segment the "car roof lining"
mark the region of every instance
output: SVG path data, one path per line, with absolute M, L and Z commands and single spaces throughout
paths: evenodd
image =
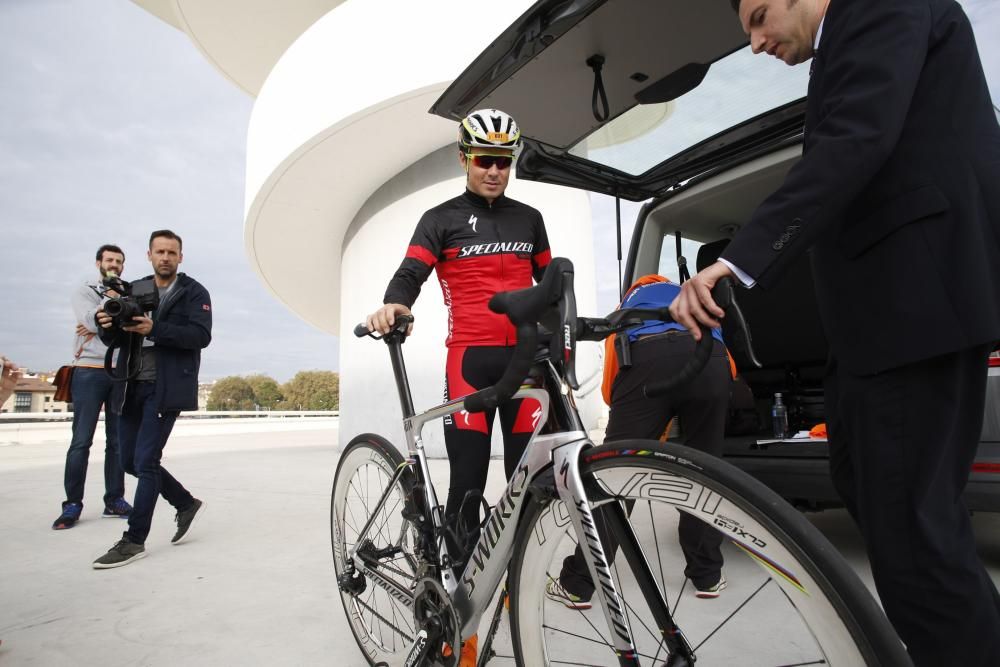
M 516 118 L 529 136 L 550 146 L 566 151 L 603 124 L 594 117 L 592 102 L 595 75 L 585 61 L 596 53 L 605 56 L 602 77 L 610 111 L 608 121 L 636 105 L 636 95 L 690 64 L 708 64 L 746 45 L 747 38 L 727 1 L 675 0 L 651 3 L 640 0 L 616 0 L 603 4 L 553 42 L 486 96 L 478 105 L 486 108 L 498 105 Z M 638 71 L 648 77 L 641 82 L 630 78 Z
M 736 229 L 744 225 L 760 203 L 781 185 L 788 171 L 801 156 L 801 144 L 769 154 L 716 174 L 664 201 L 648 213 L 636 250 L 634 276 L 657 271 L 664 237 L 679 230 L 684 238 L 705 243 L 732 236 Z M 694 257 L 688 257 L 689 262 L 693 268 Z

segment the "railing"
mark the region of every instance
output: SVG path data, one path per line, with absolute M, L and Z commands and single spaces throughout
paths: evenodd
M 264 420 L 293 418 L 298 419 L 339 417 L 339 410 L 319 411 L 293 411 L 263 410 L 259 411 L 248 410 L 244 411 L 209 411 L 181 412 L 179 419 L 185 419 L 207 420 L 228 418 L 247 419 L 264 419 Z M 0 414 L 0 423 L 62 422 L 72 420 L 73 412 L 6 412 Z M 100 420 L 105 416 L 102 412 Z

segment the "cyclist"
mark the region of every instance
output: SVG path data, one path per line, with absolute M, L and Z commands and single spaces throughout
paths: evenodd
M 616 343 L 613 337 L 606 340 L 603 395 L 611 410 L 604 442 L 627 439 L 666 439 L 673 416 L 680 417 L 687 445 L 717 456 L 722 454 L 730 385 L 736 371 L 723 344 L 720 329 L 713 329 L 714 349 L 706 367 L 691 381 L 662 396 L 646 397 L 644 386 L 674 375 L 690 360 L 696 342 L 684 327 L 678 324 L 650 320 L 624 334 L 628 340 Z M 686 562 L 685 575 L 693 584 L 698 598 L 716 598 L 727 585 L 722 570 L 722 533 L 700 520 L 680 511 L 678 537 Z M 564 559 L 558 580 L 549 579 L 545 590 L 547 597 L 572 609 L 590 609 L 595 586 L 581 549 L 578 545 L 574 553 Z M 660 308 L 669 306 L 680 291 L 680 286 L 659 275 L 642 276 L 630 287 L 620 308 Z M 613 560 L 617 546 L 597 513 L 599 535 Z M 621 359 L 618 349 L 629 349 L 631 359 Z
M 504 195 L 521 140 L 519 127 L 511 116 L 497 109 L 481 109 L 470 113 L 459 125 L 459 162 L 466 173 L 466 192 L 425 212 L 419 221 L 404 258 L 385 291 L 384 305 L 366 319 L 369 330 L 387 333 L 400 315 L 409 315 L 425 280 L 436 269 L 448 315 L 447 355 L 445 392 L 448 401 L 496 383 L 512 358 L 517 332 L 506 316 L 491 312 L 486 304 L 498 292 L 527 288 L 539 280 L 552 257 L 541 212 Z M 452 475 L 444 514 L 471 546 L 479 532 L 479 508 L 487 477 L 494 413 L 461 413 L 445 418 L 444 435 Z M 540 408 L 534 400 L 510 401 L 498 407 L 504 439 L 504 464 L 508 480 L 540 418 Z M 463 643 L 461 665 L 475 664 L 476 636 Z M 459 554 L 466 545 L 452 543 Z

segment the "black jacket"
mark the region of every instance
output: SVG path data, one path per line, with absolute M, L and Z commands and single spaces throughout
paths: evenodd
M 818 302 L 833 356 L 853 373 L 868 374 L 1000 339 L 1000 133 L 969 20 L 955 0 L 830 0 L 809 86 L 803 158 L 790 172 L 783 186 L 765 201 L 721 256 L 756 278 L 762 289 L 774 284 L 796 256 L 812 247 L 812 264 Z
M 154 324 L 149 337 L 155 344 L 156 366 L 156 404 L 159 412 L 175 412 L 183 410 L 196 410 L 198 406 L 198 379 L 201 349 L 207 347 L 211 340 L 212 317 L 210 294 L 200 283 L 183 273 L 178 273 L 176 286 L 153 315 Z M 114 376 L 122 378 L 134 375 L 138 367 L 143 336 L 114 329 L 99 328 L 101 339 L 109 346 L 121 346 Z M 114 412 L 120 413 L 127 391 L 131 390 L 132 382 L 116 382 L 110 404 Z

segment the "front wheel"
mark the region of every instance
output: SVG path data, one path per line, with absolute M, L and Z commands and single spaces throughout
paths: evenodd
M 416 635 L 412 608 L 390 593 L 384 582 L 386 578 L 412 593 L 416 585 L 417 558 L 415 552 L 415 535 L 412 523 L 404 519 L 401 514 L 413 485 L 413 475 L 408 469 L 390 486 L 397 469 L 405 465 L 400 453 L 386 440 L 374 434 L 364 434 L 354 438 L 345 449 L 338 464 L 333 486 L 331 504 L 331 535 L 334 564 L 343 605 L 353 633 L 369 664 L 401 665 Z M 362 574 L 349 557 L 358 544 L 359 534 L 373 515 L 374 520 L 358 551 L 377 555 L 376 576 Z
M 680 445 L 646 441 L 623 441 L 583 451 L 579 467 L 589 494 L 605 503 L 622 501 L 654 581 L 673 619 L 701 665 L 909 665 L 909 659 L 880 608 L 834 547 L 798 512 L 757 480 L 719 459 Z M 546 593 L 546 585 L 559 580 L 564 561 L 576 548 L 576 534 L 563 502 L 542 500 L 529 504 L 512 564 L 512 636 L 519 665 L 619 665 L 597 594 L 589 611 L 571 607 Z M 724 575 L 728 585 L 713 599 L 703 599 L 684 575 L 686 562 L 676 534 L 680 512 L 695 518 L 723 536 Z M 666 665 L 668 653 L 656 620 L 647 606 L 634 571 L 619 550 L 612 567 L 641 665 Z

